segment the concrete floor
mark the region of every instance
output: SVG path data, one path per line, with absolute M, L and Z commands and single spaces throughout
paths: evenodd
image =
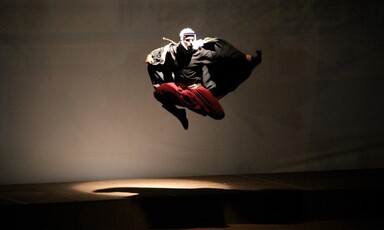
M 371 169 L 369 170 L 355 170 L 314 172 L 210 176 L 175 178 L 153 178 L 61 183 L 18 185 L 0 185 L 0 193 L 1 229 L 200 229 L 384 229 L 383 219 L 384 169 Z

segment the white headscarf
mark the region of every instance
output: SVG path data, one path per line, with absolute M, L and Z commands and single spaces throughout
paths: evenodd
M 185 37 L 190 36 L 194 36 L 195 41 L 196 39 L 196 33 L 190 28 L 186 28 L 182 30 L 181 31 L 179 35 L 180 37 L 180 41 L 183 41 Z

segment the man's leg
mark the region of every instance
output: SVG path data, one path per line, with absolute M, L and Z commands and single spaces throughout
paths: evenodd
M 175 104 L 179 104 L 176 98 L 179 91 L 178 87 L 173 83 L 164 83 L 154 91 L 154 95 L 157 100 L 162 103 L 163 108 L 165 109 L 177 118 L 181 123 L 184 129 L 188 129 L 189 123 L 187 118 L 185 109 L 181 109 L 177 108 Z
M 225 115 L 224 111 L 218 100 L 209 90 L 202 86 L 199 86 L 199 87 L 193 90 L 195 97 L 198 98 L 199 104 L 203 107 L 206 114 L 212 118 L 218 120 L 223 119 Z
M 154 93 L 156 99 L 166 105 L 171 104 L 183 106 L 195 112 L 204 116 L 208 115 L 214 119 L 220 119 L 224 118 L 224 111 L 220 104 L 214 95 L 207 89 L 201 86 L 195 89 L 184 89 L 178 86 L 173 83 L 165 83 L 156 89 Z
M 200 105 L 198 100 L 192 91 L 187 89 L 183 89 L 182 87 L 178 86 L 174 83 L 164 83 L 154 91 L 154 95 L 156 99 L 162 103 L 167 105 L 172 104 L 185 107 L 192 110 L 192 111 L 196 111 L 201 112 L 202 115 L 206 115 L 204 111 L 204 108 Z

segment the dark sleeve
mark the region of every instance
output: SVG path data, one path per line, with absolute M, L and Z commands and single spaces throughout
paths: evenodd
M 213 94 L 218 97 L 221 97 L 233 91 L 250 76 L 253 68 L 248 63 L 245 58 L 245 54 L 228 42 L 222 39 L 217 39 L 212 42 L 205 44 L 204 47 L 207 50 L 211 50 L 215 52 L 215 61 L 208 65 L 207 65 L 209 73 L 209 79 L 206 81 L 213 81 L 215 84 L 210 89 Z
M 200 54 L 199 61 L 200 61 L 205 64 L 209 64 L 215 62 L 217 60 L 217 56 L 215 51 L 209 50 L 202 48 L 198 51 Z
M 202 53 L 202 56 L 206 59 L 212 59 L 216 58 L 216 52 L 214 51 L 209 50 L 201 48 L 203 49 L 201 49 Z

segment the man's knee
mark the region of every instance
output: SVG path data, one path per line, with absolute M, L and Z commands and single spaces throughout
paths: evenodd
M 218 120 L 220 120 L 224 118 L 225 116 L 225 114 L 223 110 L 221 109 L 214 111 L 209 111 L 207 115 L 213 119 Z
M 163 94 L 169 93 L 173 93 L 177 91 L 178 91 L 178 87 L 173 83 L 164 83 L 160 85 L 155 91 L 155 92 Z
M 220 120 L 224 118 L 225 117 L 225 113 L 223 112 L 224 113 L 220 113 L 213 115 L 211 115 L 212 118 L 216 120 Z
M 163 103 L 166 103 L 170 101 L 174 101 L 170 98 L 174 98 L 176 93 L 178 93 L 177 86 L 173 83 L 164 83 L 154 90 L 153 94 L 155 98 L 159 101 Z

